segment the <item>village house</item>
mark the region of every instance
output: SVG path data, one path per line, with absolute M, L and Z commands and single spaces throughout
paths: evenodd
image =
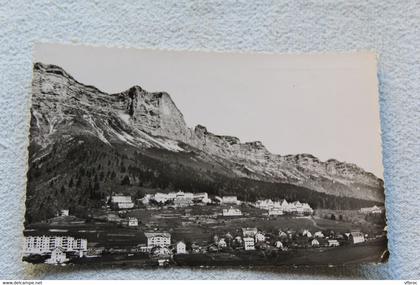
M 264 242 L 266 239 L 265 235 L 263 233 L 259 232 L 254 236 L 255 240 L 256 243 L 260 242 Z
M 158 256 L 170 256 L 171 254 L 170 250 L 166 247 L 154 247 L 151 252 L 153 255 Z
M 340 243 L 335 239 L 329 239 L 328 242 L 328 246 L 331 247 L 335 247 L 340 245 Z
M 351 232 L 349 236 L 352 243 L 354 244 L 361 243 L 365 242 L 365 238 L 363 234 L 364 233 L 358 232 Z
M 314 247 L 319 247 L 320 245 L 319 241 L 317 239 L 313 239 L 311 242 L 311 246 Z
M 133 227 L 137 227 L 138 225 L 138 219 L 134 217 L 129 217 L 128 220 L 128 226 Z
M 147 247 L 151 248 L 154 247 L 166 247 L 170 245 L 171 243 L 171 237 L 170 233 L 164 232 L 158 233 L 160 232 L 148 232 L 150 233 L 145 233 L 145 235 L 147 239 Z
M 52 250 L 50 258 L 46 259 L 45 262 L 45 263 L 50 264 L 61 264 L 66 262 L 70 260 L 66 257 L 66 253 L 64 249 L 60 247 L 58 247 L 53 250 Z
M 307 236 L 305 237 L 311 238 L 312 236 L 311 232 L 308 230 L 304 230 L 302 234 L 302 236 Z
M 271 199 L 267 199 L 265 200 L 257 200 L 254 205 L 255 205 L 256 208 L 265 209 L 263 210 L 268 210 L 274 207 L 274 203 Z
M 218 246 L 221 248 L 223 248 L 227 247 L 227 244 L 225 238 L 221 238 L 218 242 Z
M 245 237 L 243 238 L 244 248 L 246 250 L 255 250 L 255 247 L 254 238 L 250 237 Z
M 324 236 L 324 234 L 320 231 L 316 231 L 318 232 L 315 232 L 313 236 L 315 237 L 313 238 L 323 238 Z
M 117 194 L 110 197 L 108 195 L 107 200 L 108 201 L 110 201 L 111 205 L 119 209 L 130 209 L 134 207 L 134 202 L 133 204 L 131 196 L 126 196 L 121 194 Z
M 287 233 L 281 230 L 280 229 L 278 236 L 280 237 L 278 238 L 285 239 L 288 237 Z
M 373 207 L 361 208 L 360 211 L 361 213 L 366 214 L 380 214 L 384 212 L 384 207 L 379 207 L 375 205 Z
M 242 212 L 238 209 L 231 207 L 228 209 L 223 209 L 222 215 L 225 216 L 242 216 Z
M 275 247 L 279 249 L 282 249 L 283 247 L 283 243 L 280 241 L 276 241 L 275 243 Z
M 302 211 L 304 215 L 311 215 L 313 214 L 313 210 L 308 203 L 302 203 Z
M 253 237 L 257 234 L 258 230 L 257 228 L 250 228 L 246 227 L 248 228 L 242 228 L 242 233 L 244 237 Z
M 186 245 L 183 241 L 179 241 L 176 245 L 176 253 L 179 254 L 185 254 L 187 253 L 186 249 Z
M 50 254 L 54 249 L 59 248 L 63 249 L 66 252 L 73 252 L 77 253 L 81 255 L 85 254 L 87 250 L 87 239 L 76 239 L 70 236 L 44 236 L 29 236 L 25 237 L 25 242 L 24 255 L 37 254 L 45 255 L 46 254 Z

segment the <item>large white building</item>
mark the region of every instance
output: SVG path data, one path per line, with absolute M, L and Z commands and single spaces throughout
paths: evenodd
M 208 194 L 206 192 L 196 193 L 177 191 L 179 192 L 160 193 L 160 192 L 153 194 L 147 194 L 142 200 L 143 204 L 148 204 L 151 199 L 159 203 L 165 203 L 169 201 L 173 201 L 175 205 L 179 207 L 183 207 L 188 206 L 193 204 L 193 200 L 204 203 L 209 203 L 212 201 L 208 198 Z
M 77 239 L 73 237 L 69 236 L 44 236 L 29 236 L 25 237 L 24 255 L 35 254 L 39 254 L 43 255 L 52 253 L 53 249 L 60 248 L 65 252 L 77 252 L 81 255 L 87 251 L 87 240 L 81 238 Z
M 282 215 L 285 213 L 289 214 L 302 215 L 313 215 L 313 209 L 306 203 L 301 203 L 300 201 L 296 201 L 291 203 L 289 203 L 284 199 L 280 201 L 272 201 L 270 198 L 265 200 L 259 200 L 254 203 L 255 207 L 265 210 L 268 210 L 268 214 L 273 216 L 276 215 Z
M 155 247 L 157 246 L 162 247 L 166 247 L 170 245 L 171 243 L 171 237 L 170 233 L 164 232 L 159 233 L 155 232 L 153 233 L 145 233 L 145 235 L 147 239 L 147 246 L 150 247 Z
M 130 209 L 134 207 L 134 202 L 133 204 L 131 196 L 127 196 L 119 194 L 109 197 L 108 195 L 107 200 L 108 202 L 110 199 L 110 202 L 118 207 L 118 209 Z
M 254 238 L 252 237 L 244 237 L 243 239 L 244 245 L 244 249 L 247 250 L 255 250 L 255 245 Z

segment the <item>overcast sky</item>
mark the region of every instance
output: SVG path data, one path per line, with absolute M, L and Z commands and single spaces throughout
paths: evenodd
M 167 91 L 183 114 L 187 124 L 191 127 L 202 123 L 209 131 L 217 134 L 237 136 L 242 142 L 260 140 L 272 153 L 286 154 L 310 153 L 324 160 L 332 158 L 356 164 L 382 178 L 383 172 L 381 149 L 378 94 L 375 54 L 371 53 L 296 55 L 162 51 L 64 45 L 40 44 L 34 47 L 34 61 L 59 65 L 80 82 L 95 86 L 105 92 L 114 93 L 123 91 L 136 84 L 149 91 Z

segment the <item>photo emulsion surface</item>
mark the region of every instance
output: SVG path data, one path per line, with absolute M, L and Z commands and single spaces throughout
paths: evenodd
M 386 224 L 375 55 L 370 53 L 302 55 L 250 54 L 159 51 L 42 44 L 36 46 L 34 56 L 23 261 L 31 263 L 125 265 L 138 267 L 163 266 L 241 266 L 330 265 L 385 261 L 387 254 Z

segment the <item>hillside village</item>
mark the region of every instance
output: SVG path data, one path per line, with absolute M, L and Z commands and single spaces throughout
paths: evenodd
M 31 262 L 42 262 L 50 264 L 61 264 L 85 262 L 124 255 L 126 259 L 138 258 L 151 264 L 164 265 L 188 261 L 185 255 L 200 256 L 205 255 L 230 254 L 231 258 L 246 253 L 251 255 L 261 253 L 281 256 L 297 250 L 331 248 L 364 244 L 385 238 L 385 233 L 382 229 L 373 234 L 356 230 L 338 231 L 332 227 L 321 230 L 309 229 L 315 211 L 306 203 L 298 201 L 289 202 L 283 199 L 275 201 L 268 199 L 253 202 L 241 201 L 235 196 L 211 197 L 206 193 L 179 192 L 146 194 L 143 198 L 135 200 L 130 196 L 119 193 L 105 198 L 101 211 L 92 215 L 91 220 L 105 224 L 127 234 L 115 233 L 113 237 L 133 237 L 129 246 L 108 246 L 95 238 L 83 237 L 88 230 L 77 233 L 77 237 L 67 234 L 72 225 L 86 225 L 86 221 L 71 215 L 68 209 L 62 209 L 56 218 L 48 220 L 48 232 L 38 236 L 29 231 L 25 239 L 24 260 Z M 176 222 L 170 223 L 175 217 L 182 226 L 193 226 L 212 225 L 217 230 L 206 232 L 194 239 L 192 235 L 178 233 L 174 228 Z M 382 207 L 375 207 L 359 209 L 361 215 L 382 214 Z M 139 239 L 135 238 L 133 233 L 139 234 Z M 152 212 L 149 217 L 142 213 Z M 89 230 L 99 235 L 97 230 Z M 57 230 L 51 230 L 55 225 Z

